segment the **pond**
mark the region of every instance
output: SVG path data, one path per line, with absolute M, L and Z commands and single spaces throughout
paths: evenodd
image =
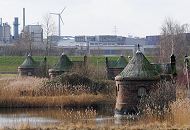
M 67 123 L 73 123 L 77 122 L 88 123 L 95 123 L 99 125 L 103 125 L 108 122 L 113 121 L 114 111 L 112 107 L 110 108 L 104 108 L 96 110 L 90 109 L 92 108 L 84 109 L 64 109 L 58 108 L 60 109 L 44 108 L 45 109 L 39 108 L 34 108 L 36 109 L 28 108 L 24 108 L 4 109 L 0 108 L 0 128 L 7 128 L 5 127 L 14 128 L 19 128 L 23 126 L 32 126 L 36 127 L 43 126 L 60 124 Z

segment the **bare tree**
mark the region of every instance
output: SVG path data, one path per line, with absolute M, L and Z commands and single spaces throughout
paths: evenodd
M 48 38 L 54 34 L 56 28 L 55 27 L 55 23 L 52 18 L 50 14 L 46 14 L 43 19 L 43 24 L 44 22 L 43 26 L 44 34 L 46 38 L 45 45 L 46 43 L 46 55 L 49 55 L 49 50 L 50 52 L 51 48 L 50 38 Z
M 30 53 L 31 55 L 32 51 L 32 40 L 31 36 L 28 32 L 24 31 L 23 31 L 21 35 L 23 35 L 21 37 L 17 42 L 14 47 L 14 50 L 16 54 L 24 55 L 23 54 L 23 53 L 26 54 L 26 53 Z
M 168 56 L 169 57 L 172 55 L 170 54 L 174 54 L 177 56 L 178 62 L 176 63 L 180 63 L 179 61 L 184 57 L 187 52 L 187 46 L 186 33 L 189 32 L 189 25 L 187 24 L 182 24 L 182 25 L 170 18 L 166 18 L 164 23 L 161 28 L 161 32 L 160 49 L 160 57 L 163 63 L 164 62 L 168 62 L 169 60 Z M 177 65 L 180 66 L 180 64 Z

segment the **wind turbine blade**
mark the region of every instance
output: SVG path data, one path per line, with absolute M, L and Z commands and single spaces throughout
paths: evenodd
M 57 13 L 49 13 L 55 15 L 60 15 Z
M 64 23 L 62 17 L 60 16 L 61 21 L 63 24 L 64 26 Z
M 65 6 L 64 8 L 61 12 L 60 14 L 64 13 L 63 12 L 66 8 Z

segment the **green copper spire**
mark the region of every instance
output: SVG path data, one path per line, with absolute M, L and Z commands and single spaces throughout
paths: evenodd
M 34 60 L 30 54 L 29 54 L 24 61 L 19 67 L 20 68 L 34 68 L 38 67 L 38 63 L 35 61 Z
M 59 71 L 67 71 L 71 68 L 73 64 L 67 56 L 68 55 L 62 54 L 59 61 L 58 62 L 53 68 L 54 70 Z
M 159 77 L 159 74 L 158 73 L 153 67 L 143 54 L 140 50 L 140 49 L 139 45 L 136 53 L 134 56 L 130 61 L 123 71 L 117 76 L 116 75 L 116 79 L 118 78 L 120 79 L 121 77 L 121 79 L 125 78 L 130 79 L 154 79 Z

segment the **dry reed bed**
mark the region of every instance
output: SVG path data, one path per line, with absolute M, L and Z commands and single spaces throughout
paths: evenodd
M 10 78 L 0 78 L 0 107 L 12 107 L 10 108 L 19 107 L 69 107 L 81 107 L 96 106 L 102 104 L 109 103 L 113 101 L 108 95 L 98 94 L 85 93 L 81 93 L 77 95 L 73 94 L 63 94 L 58 96 L 48 96 L 36 94 L 42 85 L 42 84 L 46 79 L 31 77 L 14 77 Z M 53 91 L 48 91 L 49 95 L 51 95 L 51 93 L 53 93 L 52 95 L 55 95 Z M 35 92 L 35 94 L 32 93 Z
M 85 94 L 81 94 L 83 95 L 79 95 L 61 96 L 44 96 L 32 97 L 28 96 L 20 97 L 0 97 L 0 107 L 12 107 L 10 108 L 19 107 L 27 107 L 31 108 L 40 107 L 82 107 L 80 108 L 91 106 L 96 106 L 107 103 L 110 103 L 109 99 L 102 95 L 97 95 Z
M 95 95 L 91 94 L 69 95 L 53 96 L 29 96 L 24 96 L 20 95 L 20 91 L 26 90 L 27 91 L 35 90 L 39 88 L 41 84 L 45 79 L 32 78 L 32 77 L 25 78 L 21 78 L 15 77 L 17 78 L 0 78 L 0 106 L 19 107 L 19 106 L 24 107 L 24 106 L 37 107 L 52 107 L 59 106 L 57 107 L 74 106 L 86 106 L 95 104 L 99 104 L 107 102 L 114 102 L 113 97 L 106 95 L 99 94 Z M 143 116 L 133 123 L 126 123 L 122 125 L 112 124 L 114 123 L 104 125 L 103 127 L 99 126 L 94 122 L 89 123 L 89 122 L 83 123 L 85 122 L 65 123 L 61 124 L 61 125 L 37 128 L 33 128 L 33 127 L 26 124 L 21 126 L 20 129 L 27 130 L 33 130 L 37 129 L 46 130 L 52 130 L 56 129 L 58 130 L 79 129 L 88 130 L 92 129 L 93 130 L 97 129 L 104 130 L 110 129 L 114 130 L 137 129 L 190 129 L 190 99 L 186 98 L 187 93 L 185 88 L 178 86 L 177 89 L 177 99 L 169 105 L 168 113 L 164 117 L 160 119 L 157 118 L 154 113 L 149 113 L 149 115 Z M 73 119 L 72 117 L 76 117 L 76 119 L 83 119 L 86 117 L 95 118 L 96 114 L 95 110 L 85 114 L 78 113 L 79 115 L 70 113 L 65 114 L 66 116 L 71 117 L 71 120 Z

